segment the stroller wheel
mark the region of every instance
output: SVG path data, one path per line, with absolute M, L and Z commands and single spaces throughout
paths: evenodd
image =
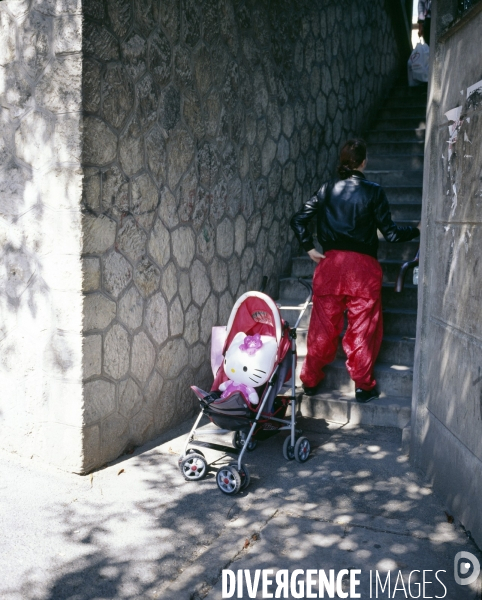
M 245 443 L 246 437 L 247 437 L 245 433 L 240 431 L 234 431 L 232 438 L 232 443 L 234 447 L 238 449 L 242 449 Z M 248 445 L 247 450 L 252 452 L 257 446 L 257 440 L 251 439 Z
M 300 437 L 296 442 L 294 450 L 294 457 L 297 462 L 303 463 L 309 458 L 311 447 L 309 440 L 305 437 Z
M 188 448 L 186 451 L 186 455 L 181 455 L 178 460 L 178 467 L 180 470 L 182 474 L 183 472 L 182 464 L 185 457 L 190 454 L 197 454 L 203 457 L 204 459 L 204 454 L 200 451 L 196 449 L 192 448 Z
M 242 483 L 241 476 L 236 467 L 229 465 L 220 468 L 217 473 L 216 480 L 218 487 L 224 494 L 229 495 L 233 495 L 238 493 L 242 487 Z
M 203 458 L 205 457 L 204 453 L 197 449 L 192 448 L 188 448 L 186 452 L 186 455 L 194 453 L 199 455 L 203 457 Z
M 243 490 L 249 486 L 250 482 L 250 474 L 247 466 L 243 464 L 242 463 L 240 471 L 238 471 L 241 478 L 241 490 Z M 234 467 L 237 471 L 237 463 L 234 463 L 230 465 L 230 466 Z
M 292 446 L 290 442 L 291 442 L 291 435 L 289 435 L 285 440 L 283 446 L 283 455 L 286 460 L 293 460 L 295 457 L 295 450 L 296 444 L 295 442 L 295 446 Z
M 189 453 L 180 460 L 180 469 L 186 481 L 198 481 L 203 479 L 207 474 L 208 468 L 208 464 L 205 458 L 199 454 L 195 453 Z

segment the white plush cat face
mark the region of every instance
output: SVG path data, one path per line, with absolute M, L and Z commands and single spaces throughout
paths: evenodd
M 277 349 L 276 339 L 271 336 L 246 336 L 244 332 L 239 332 L 233 339 L 225 355 L 224 364 L 224 371 L 228 378 L 238 384 L 243 384 L 254 388 L 266 383 L 270 376 L 276 359 Z

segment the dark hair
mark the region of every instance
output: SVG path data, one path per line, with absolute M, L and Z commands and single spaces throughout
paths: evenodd
M 360 166 L 366 158 L 366 144 L 364 140 L 360 138 L 347 140 L 340 153 L 338 172 L 341 178 L 345 179 L 351 176 L 353 170 Z

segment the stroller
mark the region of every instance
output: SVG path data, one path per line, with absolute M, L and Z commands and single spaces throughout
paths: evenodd
M 311 449 L 310 442 L 296 427 L 295 371 L 296 367 L 296 329 L 312 297 L 312 291 L 309 284 L 300 279 L 310 293 L 302 307 L 295 326 L 291 328 L 281 317 L 279 309 L 273 300 L 263 292 L 251 291 L 241 296 L 234 305 L 227 326 L 213 328 L 211 347 L 211 363 L 214 379 L 210 392 L 206 392 L 195 386 L 190 386 L 200 402 L 200 412 L 191 430 L 178 463 L 181 472 L 187 481 L 200 481 L 208 474 L 208 463 L 199 447 L 212 449 L 230 454 L 238 454 L 237 462 L 220 468 L 215 476 L 218 487 L 225 495 L 234 495 L 249 485 L 250 475 L 247 466 L 242 462 L 245 452 L 254 450 L 259 440 L 265 440 L 280 431 L 287 430 L 291 434 L 284 440 L 283 455 L 288 460 L 295 460 L 302 463 L 308 459 Z M 232 447 L 201 441 L 198 436 L 211 435 L 223 435 L 232 431 Z M 207 417 L 217 428 L 197 429 L 203 416 Z M 289 418 L 284 418 L 289 405 L 292 413 Z M 281 395 L 291 389 L 291 395 Z

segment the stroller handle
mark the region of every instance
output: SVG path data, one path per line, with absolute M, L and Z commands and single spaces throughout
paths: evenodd
M 298 278 L 298 282 L 302 284 L 308 290 L 309 294 L 309 295 L 306 301 L 306 304 L 310 304 L 308 303 L 311 302 L 313 291 L 312 287 L 309 282 L 304 279 L 300 277 Z
M 312 287 L 309 282 L 299 277 L 297 281 L 303 285 L 303 286 L 307 288 L 308 292 L 309 292 L 304 304 L 300 311 L 300 313 L 297 320 L 295 325 L 294 328 L 296 330 L 308 306 L 312 299 L 313 293 Z

